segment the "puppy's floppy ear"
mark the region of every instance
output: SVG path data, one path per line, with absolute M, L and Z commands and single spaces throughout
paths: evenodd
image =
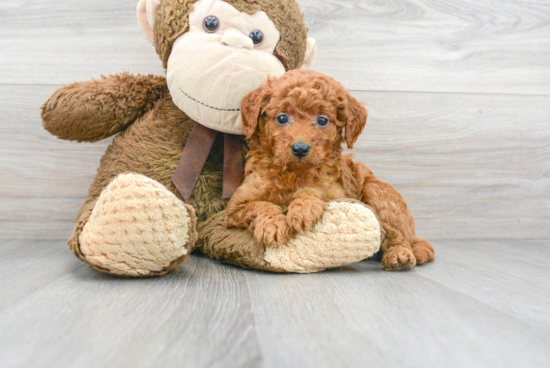
M 246 139 L 251 139 L 258 126 L 259 120 L 261 118 L 262 110 L 269 102 L 271 95 L 270 80 L 269 80 L 261 86 L 244 97 L 241 106 L 241 114 L 243 127 Z
M 349 149 L 353 148 L 353 146 L 362 132 L 366 124 L 368 114 L 366 108 L 347 91 L 345 93 L 345 97 L 342 102 L 338 107 L 338 120 L 346 122 L 345 126 L 344 139 Z

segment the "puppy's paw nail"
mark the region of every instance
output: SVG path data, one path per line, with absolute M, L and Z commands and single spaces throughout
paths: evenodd
M 290 229 L 289 225 L 287 223 L 287 217 L 281 214 L 274 216 L 265 219 L 259 222 L 254 232 L 255 239 L 260 242 L 273 247 L 280 246 L 286 243 L 287 241 Z
M 412 269 L 416 264 L 416 260 L 411 250 L 405 246 L 397 245 L 399 246 L 394 246 L 388 249 L 385 253 L 382 260 L 382 265 L 384 269 L 389 270 L 395 270 Z

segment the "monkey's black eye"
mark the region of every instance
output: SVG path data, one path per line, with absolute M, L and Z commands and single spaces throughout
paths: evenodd
M 284 125 L 288 123 L 288 116 L 285 114 L 279 114 L 281 115 L 277 116 L 277 123 L 280 125 Z
M 216 32 L 219 28 L 220 27 L 220 23 L 218 18 L 214 16 L 209 16 L 204 19 L 203 26 L 204 28 L 207 32 L 212 33 Z
M 324 116 L 319 116 L 317 120 L 317 124 L 322 127 L 328 126 L 329 120 L 328 118 Z
M 253 41 L 254 45 L 259 45 L 263 40 L 263 33 L 259 30 L 255 30 L 251 32 L 249 36 Z

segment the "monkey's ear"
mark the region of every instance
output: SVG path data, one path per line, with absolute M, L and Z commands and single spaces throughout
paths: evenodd
M 338 109 L 338 120 L 346 122 L 345 126 L 344 139 L 349 149 L 352 149 L 354 144 L 365 127 L 368 115 L 366 108 L 357 100 L 346 91 L 347 95 L 343 103 Z
M 262 110 L 268 104 L 271 97 L 270 88 L 269 86 L 270 80 L 269 80 L 257 89 L 248 94 L 243 100 L 241 106 L 241 110 L 242 124 L 246 139 L 251 139 L 257 129 L 260 118 L 261 118 Z
M 310 69 L 312 65 L 316 55 L 317 44 L 315 39 L 310 37 L 311 38 L 307 38 L 307 46 L 304 61 L 301 67 L 301 69 Z
M 154 45 L 154 31 L 153 31 L 156 15 L 160 4 L 160 0 L 140 0 L 137 7 L 137 11 L 138 23 L 141 31 L 144 36 Z

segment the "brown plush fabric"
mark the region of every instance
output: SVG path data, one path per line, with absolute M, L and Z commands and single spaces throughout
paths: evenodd
M 90 198 L 97 198 L 105 187 L 118 175 L 124 173 L 138 173 L 154 179 L 164 185 L 177 196 L 181 199 L 180 195 L 172 181 L 172 177 L 190 132 L 195 123 L 173 104 L 172 100 L 168 97 L 156 103 L 154 109 L 147 113 L 115 138 L 103 157 L 96 177 L 89 191 Z M 225 207 L 226 202 L 221 199 L 222 190 L 221 186 L 223 158 L 223 143 L 222 139 L 217 139 L 209 155 L 205 166 L 189 203 L 195 207 L 199 223 Z
M 275 54 L 281 61 L 287 70 L 299 68 L 304 60 L 307 40 L 307 29 L 303 21 L 303 14 L 295 0 L 223 0 L 242 12 L 253 14 L 259 11 L 264 11 L 275 24 L 281 35 L 281 39 L 276 47 Z M 160 5 L 155 24 L 155 43 L 157 51 L 166 69 L 173 45 L 177 38 L 189 29 L 188 14 L 193 10 L 193 4 L 199 0 L 163 0 Z
M 70 84 L 59 89 L 54 94 L 42 107 L 42 118 L 45 129 L 62 139 L 83 142 L 95 142 L 120 132 L 142 115 L 153 107 L 154 102 L 166 96 L 167 92 L 165 77 L 150 75 L 132 75 L 125 72 L 111 77 L 102 77 L 102 79 Z
M 284 272 L 284 270 L 271 267 L 264 259 L 265 245 L 256 242 L 252 234 L 245 229 L 227 229 L 225 225 L 225 210 L 213 216 L 203 223 L 199 225 L 198 231 L 199 237 L 197 242 L 198 250 L 207 256 L 229 264 L 249 269 L 255 269 L 267 271 Z

